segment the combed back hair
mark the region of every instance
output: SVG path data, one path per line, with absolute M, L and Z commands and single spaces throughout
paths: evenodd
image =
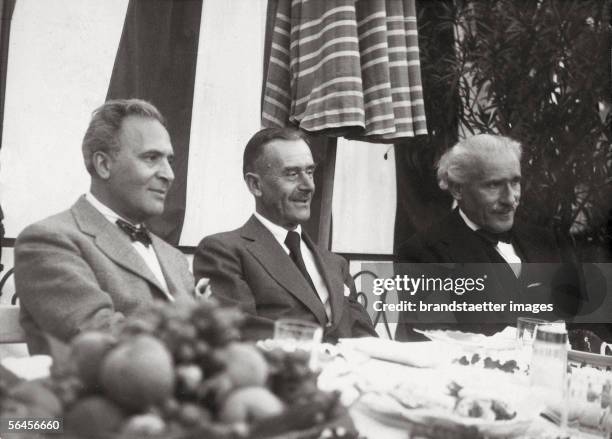
M 448 190 L 449 183 L 462 184 L 469 180 L 478 167 L 477 164 L 481 163 L 484 158 L 496 156 L 505 151 L 512 152 L 520 163 L 522 155 L 522 148 L 519 142 L 503 136 L 487 134 L 480 134 L 460 141 L 442 155 L 437 164 L 437 176 L 439 187 L 444 190 Z
M 85 164 L 87 170 L 91 175 L 95 175 L 93 164 L 93 154 L 98 151 L 102 151 L 111 154 L 116 154 L 120 148 L 119 139 L 119 133 L 123 120 L 129 116 L 136 116 L 153 119 L 158 121 L 165 127 L 166 123 L 163 117 L 156 107 L 146 101 L 138 99 L 122 99 L 118 100 L 109 100 L 92 112 L 92 117 L 82 142 L 82 151 Z
M 254 172 L 256 163 L 262 154 L 265 145 L 275 140 L 304 140 L 308 145 L 308 141 L 302 132 L 296 129 L 283 127 L 284 128 L 266 128 L 262 129 L 252 136 L 245 147 L 243 158 L 243 175 L 245 175 L 249 172 Z

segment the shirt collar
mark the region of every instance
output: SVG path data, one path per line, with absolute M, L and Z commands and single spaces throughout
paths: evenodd
M 276 224 L 264 217 L 260 214 L 254 211 L 254 216 L 265 226 L 279 242 L 284 243 L 287 236 L 288 230 Z M 301 225 L 298 225 L 294 231 L 301 235 L 302 234 Z
M 464 221 L 465 223 L 471 230 L 476 231 L 480 229 L 481 227 L 468 218 L 466 214 L 459 208 L 459 214 Z
M 126 222 L 135 226 L 132 222 L 127 220 L 119 215 L 111 209 L 96 198 L 91 192 L 87 192 L 85 195 L 86 200 L 97 210 L 109 221 L 114 224 L 115 224 L 118 219 L 120 219 Z

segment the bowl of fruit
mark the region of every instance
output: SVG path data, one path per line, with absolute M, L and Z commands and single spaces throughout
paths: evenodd
M 0 411 L 6 417 L 20 419 L 42 418 L 63 420 L 64 438 L 129 439 L 249 438 L 296 437 L 358 437 L 345 407 L 340 404 L 338 393 L 320 391 L 317 386 L 317 374 L 310 369 L 305 356 L 280 350 L 262 351 L 252 344 L 240 341 L 243 316 L 237 309 L 221 306 L 212 299 L 186 307 L 153 306 L 135 318 L 129 319 L 116 333 L 84 332 L 77 336 L 62 354 L 55 353 L 50 376 L 43 379 L 0 385 Z

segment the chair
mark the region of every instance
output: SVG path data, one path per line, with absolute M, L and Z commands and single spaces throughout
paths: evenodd
M 25 337 L 25 333 L 22 328 L 19 321 L 19 306 L 0 305 L 0 344 L 7 343 L 24 343 L 26 339 Z
M 387 335 L 390 340 L 393 340 L 393 337 L 385 311 L 383 310 L 377 312 L 375 317 L 372 320 L 375 328 L 381 320 Z M 379 277 L 377 274 L 370 270 L 362 270 L 352 276 L 354 282 L 356 283 L 357 279 L 363 276 L 370 276 L 374 279 L 378 279 Z M 357 292 L 357 298 L 360 303 L 367 309 L 368 301 L 368 296 L 362 291 Z M 385 292 L 381 294 L 380 299 L 382 303 L 386 303 L 387 291 L 386 289 Z

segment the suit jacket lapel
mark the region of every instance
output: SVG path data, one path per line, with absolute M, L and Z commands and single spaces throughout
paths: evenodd
M 251 217 L 241 230 L 242 237 L 250 241 L 247 248 L 262 265 L 268 274 L 311 310 L 321 325 L 326 325 L 327 318 L 323 304 L 317 297 L 302 274 L 275 238 L 255 217 Z
M 82 195 L 72 208 L 73 215 L 77 223 L 83 232 L 94 237 L 97 247 L 118 265 L 138 276 L 143 278 L 162 291 L 164 290 L 141 256 L 136 252 L 127 236 L 100 214 Z
M 493 293 L 499 289 L 504 295 L 503 299 L 514 300 L 520 298 L 520 282 L 516 277 L 509 264 L 505 263 L 500 255 L 498 260 L 493 260 L 487 253 L 484 242 L 467 226 L 459 214 L 458 209 L 455 209 L 452 213 L 448 229 L 448 234 L 441 239 L 448 244 L 448 251 L 453 261 L 470 261 L 470 265 L 477 265 L 474 275 L 479 274 L 481 275 L 486 274 L 489 279 L 488 282 L 493 282 L 498 285 L 492 285 L 491 292 Z
M 334 262 L 328 253 L 320 251 L 316 244 L 312 241 L 307 233 L 303 232 L 303 236 L 306 243 L 314 255 L 317 267 L 322 275 L 328 290 L 331 310 L 332 314 L 332 326 L 340 321 L 343 309 L 344 281 L 339 271 L 329 269 L 335 266 Z
M 184 290 L 182 280 L 179 276 L 183 269 L 182 267 L 178 266 L 175 261 L 175 257 L 166 251 L 165 250 L 161 239 L 154 235 L 151 235 L 153 248 L 154 248 L 170 293 L 177 301 L 182 301 L 185 295 L 179 293 Z

